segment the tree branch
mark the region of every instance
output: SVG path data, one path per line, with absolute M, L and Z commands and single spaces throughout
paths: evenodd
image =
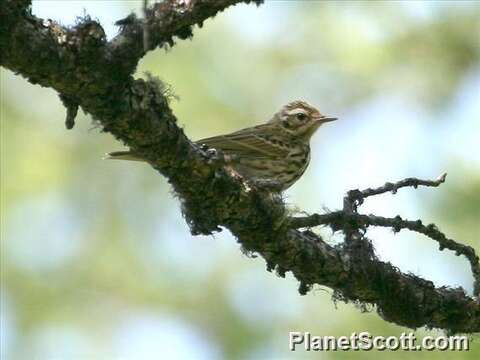
M 474 295 L 478 297 L 480 286 L 480 272 L 479 259 L 474 249 L 470 246 L 464 245 L 446 237 L 434 224 L 423 225 L 421 220 L 412 221 L 403 219 L 399 216 L 392 218 L 377 216 L 371 214 L 367 215 L 357 214 L 347 214 L 343 211 L 338 211 L 325 214 L 315 214 L 305 217 L 293 217 L 289 220 L 291 228 L 309 228 L 321 225 L 329 225 L 335 232 L 344 229 L 347 224 L 354 224 L 359 228 L 365 228 L 371 226 L 388 227 L 392 228 L 395 232 L 405 229 L 420 233 L 438 242 L 440 251 L 447 249 L 454 251 L 457 256 L 463 255 L 469 261 L 474 279 Z
M 381 194 L 387 192 L 391 192 L 395 194 L 397 190 L 403 187 L 412 187 L 417 188 L 419 185 L 424 186 L 436 187 L 445 182 L 447 173 L 444 173 L 435 180 L 425 180 L 414 178 L 409 178 L 393 183 L 388 182 L 384 185 L 375 189 L 370 188 L 363 190 L 353 190 L 349 191 L 344 199 L 344 210 L 321 215 L 319 214 L 314 214 L 304 217 L 293 217 L 288 220 L 292 228 L 309 228 L 321 225 L 329 225 L 333 231 L 338 231 L 354 224 L 357 229 L 364 229 L 370 226 L 390 227 L 396 232 L 405 229 L 420 233 L 438 242 L 440 251 L 446 248 L 455 252 L 457 256 L 464 255 L 469 262 L 474 280 L 473 293 L 477 298 L 480 293 L 480 269 L 479 258 L 473 248 L 459 243 L 446 237 L 434 224 L 424 225 L 421 220 L 412 221 L 402 219 L 399 215 L 394 218 L 389 218 L 372 215 L 362 215 L 357 213 L 357 208 L 363 203 L 365 198 Z
M 233 177 L 208 154 L 194 145 L 177 125 L 176 120 L 168 104 L 168 88 L 155 78 L 134 80 L 132 76 L 139 59 L 150 49 L 172 43 L 175 37 L 182 39 L 191 36 L 191 28 L 239 0 L 168 0 L 147 9 L 147 20 L 141 20 L 132 15 L 120 22 L 122 29 L 116 38 L 107 43 L 102 26 L 87 16 L 72 27 L 64 27 L 52 21 L 44 21 L 33 16 L 28 9 L 29 1 L 3 0 L 0 4 L 0 65 L 26 77 L 29 81 L 57 90 L 68 109 L 67 126 L 71 126 L 78 105 L 101 124 L 103 131 L 110 133 L 148 160 L 152 166 L 168 179 L 181 201 L 183 212 L 193 234 L 209 234 L 223 227 L 229 229 L 246 251 L 257 253 L 265 259 L 269 270 L 275 269 L 280 276 L 290 270 L 300 282 L 300 292 L 304 294 L 316 283 L 334 288 L 337 299 L 364 304 L 376 304 L 378 312 L 385 320 L 413 328 L 424 326 L 468 333 L 480 331 L 480 307 L 476 300 L 466 295 L 463 289 L 437 288 L 430 282 L 409 274 L 403 274 L 390 264 L 379 261 L 364 234 L 367 225 L 400 227 L 421 232 L 425 229 L 399 219 L 387 219 L 356 214 L 356 208 L 364 198 L 414 183 L 408 179 L 400 186 L 386 185 L 383 190 L 347 194 L 342 211 L 300 219 L 290 218 L 281 198 L 249 186 L 241 179 Z M 333 248 L 311 231 L 299 231 L 297 227 L 327 224 L 345 233 L 346 243 Z M 478 260 L 475 253 L 427 227 L 426 235 L 431 236 L 442 246 L 458 251 L 476 264 L 474 273 L 478 273 Z M 148 28 L 148 42 L 146 51 L 143 40 L 144 23 Z
M 346 198 L 347 204 L 352 204 L 348 207 L 355 208 L 363 204 L 365 198 L 381 194 L 388 192 L 392 192 L 394 195 L 400 188 L 407 187 L 414 187 L 415 189 L 419 186 L 436 187 L 445 182 L 447 174 L 445 172 L 435 180 L 425 180 L 414 178 L 407 178 L 397 182 L 393 183 L 388 182 L 382 186 L 374 189 L 370 188 L 361 191 L 357 189 L 349 191 Z
M 253 3 L 260 5 L 264 0 L 171 0 L 158 3 L 144 9 L 145 17 L 139 18 L 132 14 L 116 23 L 121 26 L 121 32 L 110 44 L 110 49 L 115 57 L 119 57 L 123 59 L 127 59 L 131 61 L 128 67 L 135 68 L 138 61 L 149 51 L 159 47 L 174 45 L 175 38 L 182 39 L 192 38 L 193 34 L 193 26 L 197 24 L 200 28 L 206 19 L 214 17 L 217 13 L 232 5 L 239 3 Z M 148 42 L 146 41 L 145 36 L 148 32 Z

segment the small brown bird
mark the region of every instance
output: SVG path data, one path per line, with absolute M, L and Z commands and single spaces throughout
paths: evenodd
M 306 169 L 310 160 L 310 139 L 317 129 L 324 123 L 336 120 L 336 118 L 322 115 L 316 108 L 304 101 L 293 101 L 286 105 L 265 124 L 247 128 L 229 134 L 216 136 L 196 141 L 197 145 L 220 151 L 224 156 L 226 163 L 237 173 L 256 184 L 277 191 L 282 191 L 288 188 L 299 179 Z M 145 161 L 129 151 L 110 152 L 107 158 L 114 159 Z

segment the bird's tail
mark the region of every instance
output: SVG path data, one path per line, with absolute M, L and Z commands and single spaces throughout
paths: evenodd
M 116 152 L 111 152 L 106 154 L 106 156 L 102 159 L 126 160 L 133 161 L 145 161 L 145 160 L 134 153 L 130 151 L 114 151 Z

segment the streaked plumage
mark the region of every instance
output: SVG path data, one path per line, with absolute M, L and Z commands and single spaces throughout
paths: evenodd
M 265 124 L 243 129 L 229 134 L 216 136 L 199 140 L 195 143 L 201 146 L 219 150 L 223 153 L 228 164 L 238 173 L 254 183 L 272 188 L 272 190 L 281 191 L 286 189 L 299 179 L 309 164 L 310 158 L 310 139 L 315 132 L 323 123 L 335 120 L 334 118 L 324 116 L 314 107 L 303 101 L 294 101 L 286 105 Z M 122 151 L 107 154 L 113 159 L 136 160 L 143 160 L 131 152 Z

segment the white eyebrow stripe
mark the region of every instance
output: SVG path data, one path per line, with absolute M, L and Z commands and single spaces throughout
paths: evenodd
M 307 111 L 303 109 L 294 109 L 288 112 L 289 115 L 293 115 L 300 114 L 300 113 L 307 114 Z

